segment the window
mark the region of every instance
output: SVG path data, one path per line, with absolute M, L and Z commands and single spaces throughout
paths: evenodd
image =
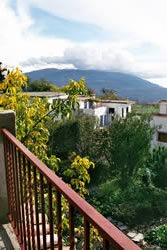
M 115 113 L 115 109 L 113 108 L 109 108 L 109 114 L 114 114 Z
M 161 142 L 167 143 L 167 133 L 163 132 L 158 132 L 158 141 Z
M 84 109 L 87 109 L 88 108 L 88 104 L 87 101 L 84 101 Z
M 104 115 L 104 126 L 108 125 L 107 124 L 107 115 Z
M 126 111 L 127 115 L 129 112 L 129 108 L 127 106 Z
M 124 108 L 122 108 L 122 118 L 124 118 Z
M 103 119 L 103 115 L 101 115 L 100 118 L 100 127 L 103 127 L 104 126 Z
M 91 100 L 89 103 L 89 108 L 92 109 L 93 109 L 93 102 Z
M 100 118 L 100 127 L 103 127 L 107 125 L 108 123 L 107 115 L 101 115 Z

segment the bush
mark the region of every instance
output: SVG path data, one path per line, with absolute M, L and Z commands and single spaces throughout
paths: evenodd
M 151 178 L 152 182 L 155 186 L 163 189 L 167 187 L 166 177 L 167 175 L 167 148 L 160 146 L 156 147 L 158 148 L 152 149 L 154 150 L 150 153 L 146 162 L 146 169 L 149 169 L 151 174 Z
M 158 246 L 162 247 L 166 247 L 167 245 L 167 224 L 163 224 L 165 225 L 161 225 L 152 229 L 147 233 L 145 237 L 146 241 L 152 244 L 158 245 Z
M 58 126 L 53 129 L 53 126 L 52 129 L 52 137 L 50 138 L 50 142 L 52 142 L 51 148 L 54 153 L 65 160 L 66 159 L 67 159 L 69 155 L 74 152 L 82 156 L 89 156 L 90 158 L 91 153 L 91 149 L 93 144 L 94 138 L 95 128 L 94 130 L 96 123 L 96 118 L 91 116 L 81 115 L 79 115 L 75 117 L 74 116 L 73 120 L 68 120 L 64 122 L 61 122 Z
M 90 193 L 91 196 L 89 201 L 106 217 L 111 217 L 118 220 L 123 222 L 131 226 L 141 225 L 144 224 L 148 224 L 152 221 L 167 216 L 167 192 L 156 188 L 148 187 L 143 187 L 140 185 L 136 185 L 125 190 L 123 190 L 118 187 L 119 183 L 115 180 L 110 184 L 112 185 L 107 184 L 106 186 L 102 185 L 95 191 Z

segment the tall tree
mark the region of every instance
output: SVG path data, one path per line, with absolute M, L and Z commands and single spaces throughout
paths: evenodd
M 43 92 L 47 91 L 45 92 L 49 91 L 51 92 L 54 91 L 60 91 L 58 87 L 57 87 L 53 84 L 48 81 L 49 80 L 43 79 L 37 80 L 33 80 L 29 78 L 28 81 L 28 85 L 26 89 L 26 91 L 33 92 Z
M 116 100 L 120 99 L 116 92 L 116 91 L 109 89 L 107 89 L 103 88 L 102 91 L 101 99 L 108 100 L 106 99 Z
M 101 153 L 103 154 L 109 165 L 112 173 L 116 175 L 120 180 L 122 188 L 126 187 L 127 185 L 135 179 L 140 170 L 140 169 L 144 167 L 145 161 L 148 155 L 150 150 L 150 146 L 153 133 L 153 128 L 151 128 L 149 119 L 145 116 L 138 116 L 131 114 L 125 119 L 115 119 L 112 123 L 109 129 L 103 132 L 103 138 L 101 141 Z

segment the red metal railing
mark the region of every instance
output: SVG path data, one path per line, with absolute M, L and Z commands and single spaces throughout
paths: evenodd
M 97 229 L 102 239 L 102 243 L 99 247 L 95 247 L 92 249 L 114 249 L 137 250 L 141 249 L 118 229 L 100 214 L 90 205 L 67 185 L 13 136 L 10 132 L 3 128 L 5 158 L 6 164 L 6 170 L 9 210 L 9 217 L 19 241 L 22 249 L 67 249 L 63 245 L 67 244 L 70 250 L 75 249 L 82 249 L 87 250 L 91 249 L 91 244 L 90 231 L 92 226 Z M 78 246 L 75 241 L 76 233 L 74 229 L 76 224 L 76 213 L 78 213 L 83 217 L 84 221 L 83 245 Z M 69 229 L 64 238 L 63 233 L 62 202 L 65 198 L 69 208 L 68 214 L 69 220 Z

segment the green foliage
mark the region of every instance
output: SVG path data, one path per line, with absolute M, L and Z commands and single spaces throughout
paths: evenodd
M 141 174 L 146 159 L 149 154 L 151 138 L 152 138 L 153 130 L 150 126 L 149 118 L 142 116 L 131 115 L 124 119 L 115 119 L 112 123 L 110 127 L 102 130 L 99 129 L 94 117 L 82 115 L 80 115 L 72 120 L 59 124 L 52 132 L 51 143 L 52 152 L 56 153 L 60 157 L 67 160 L 69 155 L 74 152 L 82 156 L 88 156 L 95 163 L 96 167 L 92 174 L 92 181 L 97 184 L 107 179 L 112 179 L 115 175 L 119 179 L 123 188 L 138 178 Z
M 47 91 L 53 92 L 51 91 L 60 91 L 58 87 L 55 86 L 55 85 L 44 79 L 36 80 L 28 79 L 28 87 L 27 85 L 26 91 L 33 92 L 46 92 L 44 91 L 48 92 Z
M 140 225 L 144 224 L 148 226 L 152 222 L 161 218 L 167 216 L 167 192 L 156 188 L 150 187 L 143 187 L 140 183 L 125 189 L 121 189 L 119 185 L 119 181 L 116 179 L 110 183 L 104 184 L 100 186 L 95 190 L 90 193 L 89 202 L 95 206 L 104 216 L 113 218 L 123 222 L 133 227 L 133 226 Z
M 64 87 L 64 91 L 68 94 L 72 96 L 79 95 L 87 95 L 88 91 L 86 87 L 85 86 L 85 82 L 84 78 L 81 78 L 78 82 L 73 80 L 71 80 L 69 85 L 67 85 Z
M 134 104 L 132 107 L 132 111 L 135 113 L 141 115 L 139 114 L 144 114 L 149 116 L 153 114 L 153 113 L 157 113 L 159 109 L 159 105 L 157 104 Z
M 117 100 L 120 99 L 115 91 L 113 90 L 103 88 L 102 91 L 103 94 L 102 94 L 100 98 L 106 100 L 111 100 L 109 99 L 113 100 Z
M 167 186 L 166 178 L 167 174 L 167 148 L 158 146 L 160 147 L 158 147 L 152 150 L 152 152 L 150 153 L 146 162 L 146 169 L 150 170 L 151 174 L 151 180 L 154 185 L 161 188 L 166 188 Z
M 112 123 L 109 129 L 104 130 L 102 139 L 101 140 L 101 152 L 104 156 L 110 166 L 111 171 L 115 175 L 120 179 L 120 183 L 123 189 L 125 187 L 136 179 L 139 173 L 140 169 L 144 167 L 144 164 L 150 149 L 150 144 L 153 134 L 153 130 L 150 126 L 149 120 L 144 116 L 140 116 L 130 115 L 123 119 L 115 119 Z
M 154 228 L 149 231 L 146 235 L 145 240 L 150 243 L 153 244 L 154 244 L 161 247 L 166 247 L 163 249 L 166 249 L 167 243 L 167 224 L 163 224 L 165 225 L 161 225 Z
M 69 155 L 73 152 L 77 152 L 76 153 L 82 156 L 89 156 L 91 157 L 92 146 L 95 140 L 95 134 L 96 118 L 91 116 L 81 115 L 77 115 L 79 116 L 75 116 L 72 120 L 67 120 L 63 122 L 58 124 L 54 129 L 52 125 L 51 131 L 50 144 L 51 151 L 58 155 L 60 157 L 64 159 L 67 159 Z
M 89 161 L 89 159 L 85 157 L 83 158 L 82 158 L 79 156 L 74 156 L 73 162 L 72 163 L 63 173 L 64 176 L 69 178 L 69 182 L 71 187 L 83 197 L 85 197 L 86 194 L 88 194 L 88 191 L 85 184 L 90 183 L 90 177 L 89 172 L 88 172 L 90 168 L 94 168 L 95 166 L 93 162 Z
M 63 119 L 72 116 L 73 109 L 76 109 L 77 103 L 77 94 L 86 94 L 87 92 L 83 78 L 79 82 L 71 81 L 64 89 L 68 96 L 67 100 L 57 100 L 51 107 L 47 100 L 38 98 L 30 99 L 29 95 L 23 93 L 22 89 L 27 86 L 27 77 L 22 74 L 20 70 L 16 68 L 9 73 L 1 85 L 0 105 L 2 109 L 13 109 L 16 113 L 17 137 L 21 141 L 39 158 L 53 170 L 58 173 L 58 167 L 59 159 L 54 155 L 48 155 L 49 127 L 54 117 L 61 115 Z M 81 158 L 79 155 L 75 155 L 71 160 L 72 160 L 71 164 L 62 172 L 62 176 L 68 180 L 68 184 L 83 197 L 89 193 L 85 185 L 90 182 L 89 168 L 94 168 L 94 163 L 85 157 Z M 66 232 L 69 228 L 68 209 L 69 205 L 63 196 L 62 201 L 62 213 L 63 231 Z M 96 234 L 96 230 L 91 230 L 92 238 L 97 238 Z M 53 200 L 56 201 L 56 194 L 54 191 L 53 196 Z M 45 194 L 45 198 L 47 198 L 48 194 L 47 190 L 44 190 Z M 82 226 L 77 229 L 82 230 Z M 48 211 L 48 207 L 46 207 L 46 212 Z M 53 210 L 55 214 L 56 209 Z M 43 87 L 45 87 L 43 83 Z
M 77 102 L 77 94 L 86 91 L 84 84 L 84 80 L 76 84 L 73 91 L 73 82 L 71 82 L 65 87 L 68 94 L 67 100 L 58 100 L 51 107 L 46 99 L 42 99 L 38 98 L 30 99 L 29 95 L 23 93 L 22 89 L 27 86 L 27 77 L 17 68 L 10 72 L 5 79 L 1 84 L 0 105 L 2 109 L 10 109 L 16 111 L 16 122 L 17 136 L 19 140 L 23 143 L 40 159 L 47 164 L 50 164 L 51 168 L 56 170 L 58 167 L 58 162 L 56 156 L 48 156 L 48 148 L 47 146 L 49 138 L 49 125 L 54 117 L 60 115 L 64 118 L 72 115 L 72 109 L 76 106 Z
M 22 88 L 27 86 L 27 77 L 17 68 L 9 73 L 3 83 L 3 94 L 1 94 L 1 103 L 2 109 L 10 109 L 16 111 L 16 122 L 17 138 L 22 142 L 30 149 L 30 151 L 34 153 L 37 157 L 47 164 L 49 163 L 57 169 L 58 165 L 57 158 L 54 156 L 48 157 L 47 152 L 47 144 L 49 137 L 49 132 L 46 124 L 52 119 L 46 115 L 49 111 L 49 105 L 46 99 L 35 98 L 31 100 L 30 97 L 22 92 Z

